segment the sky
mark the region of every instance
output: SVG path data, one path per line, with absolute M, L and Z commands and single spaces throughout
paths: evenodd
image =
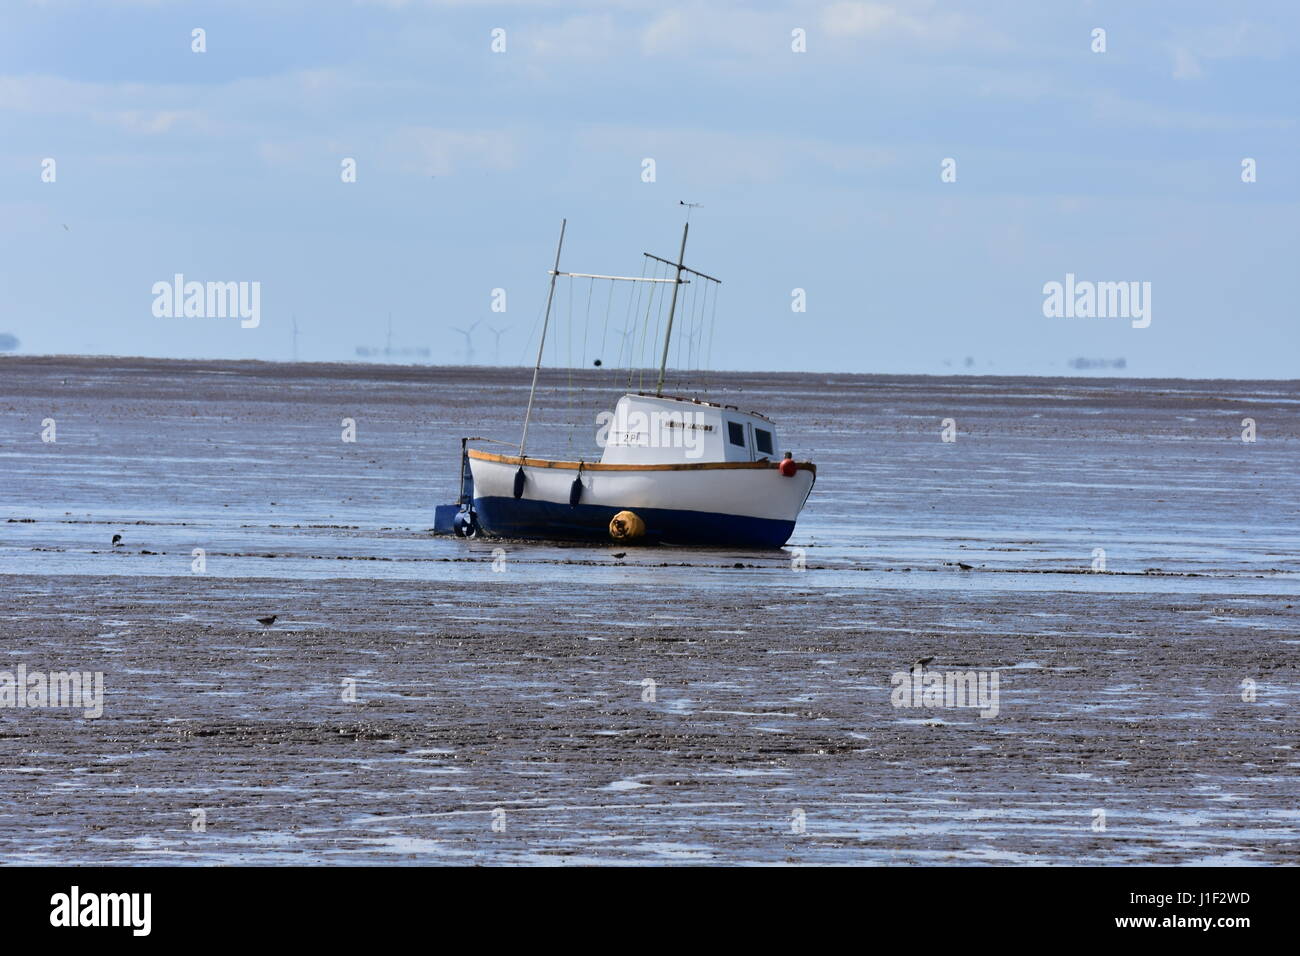
M 476 362 L 531 365 L 561 218 L 568 221 L 561 270 L 640 276 L 645 252 L 673 258 L 689 201 L 694 204 L 686 263 L 722 280 L 709 363 L 713 368 L 842 372 L 1297 378 L 1297 282 L 1300 260 L 1299 5 L 1287 2 L 786 2 L 435 2 L 431 0 L 152 0 L 0 0 L 0 348 L 18 352 L 347 362 L 390 343 L 402 362 L 464 363 L 469 325 Z M 224 316 L 159 316 L 155 285 L 184 281 L 258 283 L 257 325 Z M 1147 316 L 1044 314 L 1051 283 L 1067 284 L 1136 282 Z M 572 309 L 585 315 L 587 291 L 578 284 Z M 505 289 L 505 312 L 493 312 L 494 289 Z M 1080 374 L 1075 359 L 1106 362 Z

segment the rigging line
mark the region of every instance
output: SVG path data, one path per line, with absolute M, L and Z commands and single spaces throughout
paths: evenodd
M 698 313 L 700 296 L 707 293 L 707 289 L 696 289 L 692 301 L 691 326 L 691 336 L 688 346 L 688 365 L 690 369 L 689 376 L 692 384 L 698 391 L 699 375 L 699 364 L 698 360 L 699 350 L 697 346 L 699 317 Z
M 604 325 L 601 338 L 600 353 L 597 357 L 603 362 L 605 361 L 607 332 L 609 327 L 610 314 L 612 307 L 612 297 L 614 289 L 614 282 L 609 282 L 609 294 L 607 300 Z
M 568 326 L 566 357 L 568 385 L 566 397 L 566 421 L 569 426 L 566 442 L 566 447 L 571 449 L 574 429 L 573 416 L 573 364 L 572 360 L 574 279 L 569 277 Z
M 708 299 L 710 282 L 701 292 L 700 309 L 696 324 L 695 357 L 697 370 L 703 370 L 703 351 Z
M 649 313 L 659 284 L 651 283 L 646 297 L 645 318 L 640 317 L 640 305 L 638 301 L 638 312 L 632 345 L 632 353 L 630 357 L 628 375 L 628 390 L 632 390 L 632 383 L 637 369 L 640 364 L 644 348 L 644 338 L 648 327 Z M 658 266 L 654 265 L 654 277 L 658 276 Z
M 697 364 L 695 342 L 697 334 L 699 300 L 701 291 L 698 284 L 693 283 L 689 307 L 688 333 L 686 366 L 686 380 L 694 385 L 696 378 Z
M 568 282 L 568 294 L 566 334 L 565 361 L 570 370 L 570 379 L 571 381 L 573 330 L 573 287 L 574 281 L 571 277 Z
M 644 351 L 639 360 L 640 374 L 638 388 L 643 391 L 645 387 L 644 378 L 646 367 L 652 360 L 658 344 L 658 337 L 662 320 L 664 304 L 664 297 L 661 293 L 658 305 L 655 311 L 655 322 L 653 335 L 648 334 L 642 344 L 648 347 L 648 352 Z M 649 323 L 647 315 L 647 333 L 649 333 Z
M 702 384 L 704 380 L 705 373 L 702 363 L 705 306 L 707 302 L 709 291 L 707 284 L 700 294 L 700 310 L 695 322 L 695 332 L 696 340 L 693 344 L 696 367 L 696 380 Z
M 703 359 L 706 325 L 707 305 L 711 287 L 714 283 L 708 283 L 701 292 L 699 306 L 699 312 L 696 322 L 694 350 L 697 373 L 706 372 Z M 703 381 L 703 374 L 699 378 Z
M 595 278 L 589 279 L 589 291 L 584 322 L 583 339 L 581 359 L 581 366 L 585 371 L 586 365 L 587 346 L 591 307 L 594 291 L 594 286 Z
M 679 338 L 675 361 L 677 365 L 677 373 L 679 381 L 679 390 L 682 384 L 682 356 L 683 344 Z M 687 288 L 681 290 L 680 299 L 685 315 L 689 316 L 689 300 L 693 290 L 688 285 Z M 689 326 L 689 319 L 685 318 L 683 322 L 683 326 Z M 685 328 L 681 331 L 688 333 L 690 328 Z
M 626 389 L 630 391 L 632 371 L 634 363 L 633 356 L 635 351 L 637 331 L 639 321 L 642 293 L 639 283 L 634 308 L 631 319 L 624 332 L 624 336 L 627 353 L 627 376 Z M 650 284 L 651 292 L 654 284 Z M 646 271 L 643 266 L 643 276 Z
M 632 363 L 632 347 L 629 342 L 635 343 L 635 324 L 636 318 L 639 314 L 642 287 L 646 283 L 636 283 L 636 296 L 634 300 L 630 291 L 628 299 L 628 309 L 621 335 L 618 367 L 623 368 L 623 357 L 626 350 L 627 357 L 627 368 L 629 372 L 628 386 L 630 389 L 630 378 Z M 643 259 L 642 278 L 645 278 L 648 262 Z
M 627 343 L 627 364 L 629 375 L 628 386 L 630 389 L 632 369 L 635 367 L 638 336 L 640 334 L 642 297 L 643 292 L 647 295 L 653 295 L 655 288 L 653 282 L 648 289 L 638 288 L 635 309 L 631 314 L 626 333 Z M 649 262 L 643 264 L 642 275 L 648 276 Z
M 689 379 L 689 374 L 692 368 L 692 339 L 698 295 L 698 287 L 697 283 L 692 283 L 689 295 L 686 329 L 687 338 L 685 344 L 686 357 L 685 362 L 685 367 Z
M 543 304 L 539 305 L 538 310 L 528 336 L 526 340 L 523 344 L 519 363 L 521 366 L 526 364 L 526 358 L 531 350 L 531 342 L 533 335 L 537 333 L 540 325 L 545 308 L 544 304 L 545 296 L 542 297 Z
M 686 317 L 688 313 L 689 304 L 690 285 L 684 285 L 679 291 L 679 304 L 683 312 L 680 320 L 683 326 L 687 325 L 689 320 Z M 679 340 L 677 347 L 675 361 L 677 366 L 676 370 L 678 379 L 678 385 L 679 391 L 681 386 L 681 373 L 682 351 L 685 344 Z
M 708 313 L 708 302 L 707 297 L 701 312 L 701 321 L 702 325 L 700 342 L 701 350 L 704 386 L 707 393 L 710 387 L 710 376 L 712 372 L 709 351 L 713 325 Z M 716 284 L 711 284 L 711 291 L 715 305 L 720 287 Z
M 645 339 L 648 332 L 650 310 L 652 309 L 655 295 L 660 287 L 660 283 L 652 283 L 647 297 L 645 318 L 640 321 L 640 342 L 635 347 L 634 364 L 629 366 L 628 385 L 629 391 L 636 371 L 636 367 L 642 364 L 645 347 Z M 660 266 L 656 265 L 656 278 L 658 275 Z M 643 386 L 644 373 L 642 369 L 642 378 L 641 385 Z
M 661 325 L 664 324 L 664 296 L 661 294 L 659 306 L 655 314 L 655 329 L 653 338 L 650 343 L 651 347 L 651 360 L 658 343 L 658 338 Z M 639 384 L 640 389 L 644 391 L 644 373 L 648 362 L 644 359 L 642 363 L 641 378 Z M 665 277 L 667 273 L 667 269 L 665 267 Z
M 584 322 L 581 358 L 579 372 L 579 407 L 586 409 L 586 404 L 585 388 L 587 363 L 586 358 L 591 305 L 594 292 L 594 286 L 595 278 L 590 278 L 589 283 L 588 298 Z M 573 427 L 576 429 L 576 421 Z
M 688 380 L 694 382 L 698 368 L 696 356 L 695 340 L 697 332 L 698 313 L 700 290 L 697 286 L 692 289 L 688 327 L 687 354 L 686 364 Z
M 707 287 L 703 290 L 698 286 L 693 289 L 691 303 L 690 336 L 687 345 L 687 363 L 690 380 L 694 383 L 698 378 L 698 350 L 696 342 L 698 334 L 699 314 L 698 315 L 701 294 L 707 294 Z
M 714 367 L 714 329 L 718 328 L 718 295 L 723 292 L 722 285 L 714 285 L 714 311 L 708 319 L 708 349 L 705 355 L 705 364 L 708 369 Z
M 545 317 L 550 298 L 549 287 L 552 280 L 548 279 L 547 284 L 548 292 L 541 297 L 537 313 L 528 338 L 520 357 L 520 365 L 527 368 L 528 356 L 531 351 L 531 342 L 533 333 L 538 333 L 544 337 L 546 330 L 546 322 Z M 534 420 L 540 424 L 542 413 L 541 407 L 532 410 L 532 395 L 530 394 L 530 408 L 525 417 L 525 437 L 526 437 L 528 417 L 535 411 Z M 539 370 L 542 363 L 545 346 L 549 343 L 554 350 L 554 340 L 548 343 L 544 338 L 538 343 L 537 364 Z M 552 340 L 558 336 L 551 336 Z
M 710 326 L 709 315 L 710 297 L 716 297 L 719 287 L 718 283 L 710 283 L 701 304 L 697 348 L 697 360 L 707 382 L 709 370 L 706 352 L 706 348 Z
M 659 316 L 663 314 L 663 293 L 659 290 L 659 306 L 654 309 L 654 337 L 650 333 L 650 307 L 646 308 L 646 325 L 641 331 L 641 349 L 637 356 L 637 367 L 640 371 L 640 377 L 637 382 L 637 389 L 645 393 L 646 383 L 646 365 L 654 355 L 655 347 L 659 342 Z M 661 267 L 656 267 L 655 272 L 657 278 L 661 272 L 667 272 Z M 663 287 L 656 285 L 656 292 Z M 646 358 L 648 353 L 651 358 Z

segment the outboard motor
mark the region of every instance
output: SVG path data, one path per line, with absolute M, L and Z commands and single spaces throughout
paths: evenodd
M 460 491 L 457 504 L 435 506 L 435 534 L 453 534 L 459 537 L 475 537 L 480 529 L 473 508 L 473 480 L 467 452 L 467 438 L 462 438 L 462 450 L 460 484 Z
M 479 530 L 473 507 L 473 478 L 467 451 L 467 439 L 462 438 L 462 451 L 460 493 L 458 501 L 460 509 L 453 523 L 454 532 L 460 537 L 474 537 Z
M 453 530 L 456 536 L 464 538 L 476 537 L 478 529 L 476 517 L 472 509 L 467 508 L 458 512 L 453 520 Z

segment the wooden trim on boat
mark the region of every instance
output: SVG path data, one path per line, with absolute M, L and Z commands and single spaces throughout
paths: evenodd
M 776 469 L 781 461 L 725 462 L 707 462 L 672 464 L 610 464 L 540 459 L 497 454 L 470 448 L 466 451 L 469 457 L 477 460 L 514 465 L 523 465 L 531 467 L 576 470 L 580 467 L 586 471 L 683 471 L 732 469 L 737 470 Z M 797 469 L 810 471 L 816 474 L 816 465 L 810 462 L 796 462 Z

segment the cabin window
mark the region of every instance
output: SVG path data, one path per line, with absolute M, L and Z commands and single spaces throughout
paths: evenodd
M 755 428 L 755 443 L 757 451 L 761 454 L 769 455 L 773 455 L 773 446 L 772 433 L 766 430 Z
M 728 422 L 729 440 L 731 444 L 743 447 L 745 446 L 744 435 L 744 428 L 743 424 L 735 422 Z

